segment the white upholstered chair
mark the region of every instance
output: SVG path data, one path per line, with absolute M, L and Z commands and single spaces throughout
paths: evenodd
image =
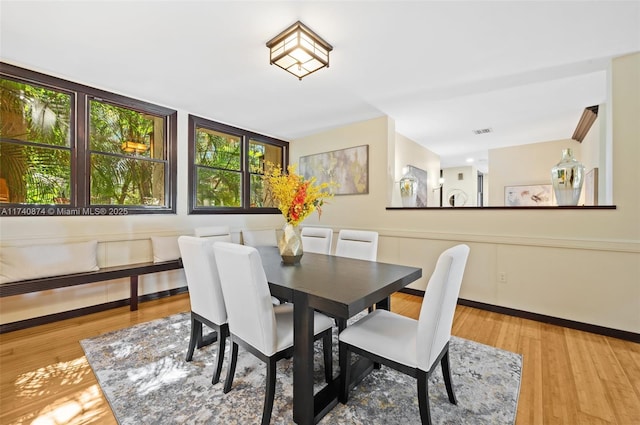
M 378 233 L 373 231 L 366 231 L 342 229 L 339 233 L 337 242 L 335 255 L 338 256 L 364 260 L 371 261 L 377 261 Z M 342 320 L 337 320 L 338 326 L 341 331 L 346 325 L 346 321 Z M 369 312 L 373 311 L 373 307 L 369 307 Z
M 230 391 L 234 377 L 239 345 L 267 364 L 267 373 L 265 399 L 261 424 L 269 424 L 275 395 L 276 361 L 293 355 L 293 305 L 274 306 L 271 302 L 268 284 L 260 256 L 255 248 L 232 243 L 216 242 L 214 249 L 227 311 L 232 344 L 231 361 L 228 368 L 224 389 L 225 393 Z M 331 344 L 332 320 L 318 312 L 314 315 L 314 336 L 323 339 L 325 377 L 328 383 L 332 378 L 332 363 Z
M 373 231 L 349 230 L 343 229 L 339 231 L 335 255 L 338 256 L 372 261 L 376 261 L 377 257 L 378 237 L 378 233 Z
M 229 226 L 207 226 L 205 227 L 195 227 L 194 232 L 196 237 L 201 237 L 208 238 L 212 240 L 221 241 L 232 242 Z
M 303 251 L 307 252 L 323 254 L 329 255 L 331 252 L 333 232 L 332 228 L 316 227 L 303 227 L 301 233 L 301 237 L 303 245 Z
M 469 252 L 468 245 L 458 245 L 443 252 L 440 256 L 425 292 L 418 321 L 384 310 L 377 310 L 345 329 L 339 336 L 340 351 L 346 353 L 340 357 L 340 388 L 339 399 L 343 404 L 348 401 L 351 361 L 349 355 L 353 352 L 406 374 L 417 379 L 417 392 L 422 425 L 431 424 L 431 419 L 428 395 L 428 379 L 440 361 L 443 376 L 449 400 L 453 404 L 457 404 L 452 384 L 449 360 L 449 344 L 454 313 Z
M 215 242 L 206 238 L 201 238 L 190 236 L 179 236 L 178 242 L 187 282 L 191 307 L 191 333 L 186 360 L 191 362 L 196 345 L 199 349 L 203 344 L 202 328 L 203 324 L 215 330 L 218 343 L 217 360 L 212 381 L 213 385 L 219 381 L 224 355 L 226 338 L 229 334 L 226 309 L 220 284 L 213 246 Z
M 269 229 L 255 230 L 243 229 L 242 234 L 243 244 L 249 246 L 255 247 L 262 246 L 278 246 L 277 240 L 276 233 L 275 229 Z
M 243 244 L 249 246 L 253 247 L 270 246 L 278 246 L 277 238 L 275 229 L 257 230 L 253 230 L 243 229 L 242 232 Z M 286 300 L 281 300 L 276 297 L 272 297 L 271 300 L 274 305 L 278 305 L 284 302 Z

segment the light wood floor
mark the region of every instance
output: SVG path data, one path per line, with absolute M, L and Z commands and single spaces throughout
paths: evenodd
M 453 335 L 523 354 L 523 372 L 516 424 L 614 424 L 627 425 L 640 424 L 640 345 L 630 342 L 465 307 L 458 305 L 453 328 Z M 139 311 L 131 312 L 125 307 L 82 317 L 0 335 L 0 424 L 116 424 L 115 420 L 79 344 L 79 340 L 190 309 L 188 295 L 184 294 L 141 304 Z M 397 293 L 392 299 L 392 310 L 416 319 L 422 298 Z

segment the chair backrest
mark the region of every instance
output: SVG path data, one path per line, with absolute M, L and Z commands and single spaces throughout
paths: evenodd
M 462 244 L 445 250 L 440 256 L 426 288 L 420 312 L 416 343 L 418 368 L 428 372 L 431 366 L 446 344 L 450 340 L 453 318 L 470 248 L 466 245 Z
M 211 240 L 219 241 L 232 242 L 229 226 L 208 226 L 204 227 L 195 227 L 195 237 L 207 238 Z
M 376 261 L 377 257 L 378 237 L 378 233 L 373 231 L 348 230 L 344 229 L 339 231 L 335 255 L 345 257 L 372 261 Z
M 246 229 L 242 231 L 243 244 L 249 246 L 255 247 L 262 246 L 278 246 L 275 229 L 261 230 L 248 230 Z
M 277 350 L 277 340 L 275 314 L 267 281 L 260 256 L 256 248 L 242 245 L 224 242 L 215 242 L 214 249 L 227 311 L 230 332 L 268 356 L 275 354 Z
M 179 236 L 178 243 L 186 277 L 192 311 L 216 324 L 223 324 L 227 322 L 227 315 L 213 248 L 215 242 L 207 239 L 190 236 Z
M 325 254 L 329 255 L 331 252 L 333 232 L 332 228 L 312 227 L 302 227 L 301 236 L 304 251 L 314 253 Z

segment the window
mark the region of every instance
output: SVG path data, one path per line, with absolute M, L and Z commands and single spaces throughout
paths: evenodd
M 159 213 L 175 213 L 176 169 L 176 112 L 172 110 L 12 66 L 0 62 L 0 85 L 1 111 L 0 130 L 0 204 L 2 215 L 113 215 Z
M 156 206 L 165 205 L 165 170 L 167 163 L 164 153 L 164 118 L 108 104 L 92 98 L 89 102 L 90 119 L 89 124 L 89 134 L 91 173 L 90 180 L 91 205 L 133 205 Z
M 266 161 L 286 168 L 288 152 L 288 143 L 283 141 L 190 115 L 189 120 L 189 186 L 190 190 L 189 213 L 280 213 L 275 207 L 264 201 L 262 177 Z

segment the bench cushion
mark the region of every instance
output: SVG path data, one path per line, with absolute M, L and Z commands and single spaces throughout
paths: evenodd
M 151 238 L 154 263 L 176 260 L 180 258 L 181 256 L 178 243 L 178 236 L 152 236 Z
M 0 283 L 5 283 L 50 276 L 54 276 L 100 270 L 97 264 L 97 240 L 78 243 L 66 243 L 17 247 L 3 247 L 0 253 Z

